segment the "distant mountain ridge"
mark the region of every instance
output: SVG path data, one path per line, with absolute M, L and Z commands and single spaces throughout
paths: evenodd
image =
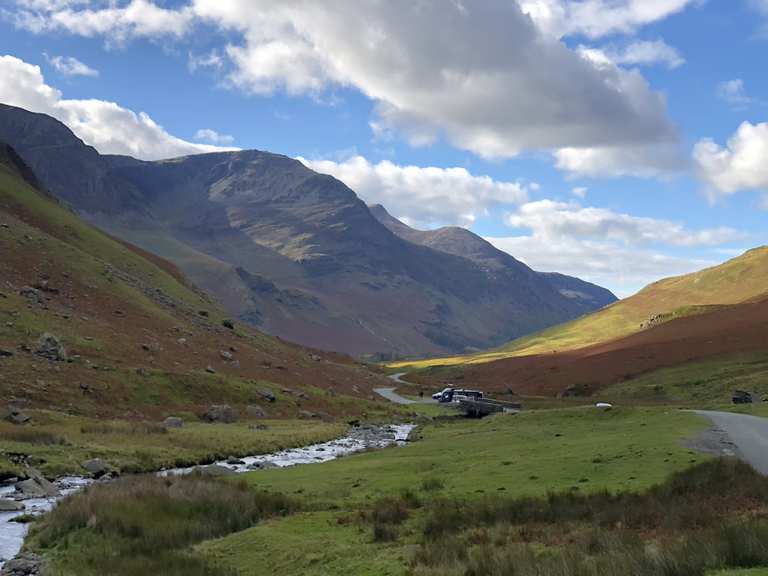
M 428 241 L 414 241 L 382 224 L 353 191 L 333 177 L 316 173 L 292 158 L 259 151 L 214 153 L 154 162 L 99 154 L 53 118 L 0 104 L 0 139 L 10 142 L 51 192 L 101 228 L 177 264 L 194 282 L 216 296 L 231 313 L 253 323 L 266 332 L 302 344 L 354 354 L 387 357 L 453 353 L 499 345 L 508 340 L 578 316 L 604 304 L 598 297 L 592 302 L 565 294 L 552 282 L 465 230 Z
M 489 273 L 505 271 L 520 271 L 525 268 L 525 274 L 533 271 L 509 254 L 497 248 L 481 237 L 464 228 L 458 227 L 445 227 L 425 231 L 414 229 L 391 215 L 384 206 L 377 204 L 369 207 L 373 215 L 392 232 L 406 240 L 447 253 L 466 258 L 476 263 Z M 577 278 L 557 273 L 549 273 L 533 272 L 541 278 L 545 280 L 562 295 L 572 300 L 574 304 L 583 306 L 583 312 L 587 313 L 611 304 L 617 300 L 616 296 L 607 289 Z

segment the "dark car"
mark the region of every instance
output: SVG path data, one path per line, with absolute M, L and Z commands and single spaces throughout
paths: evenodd
M 740 390 L 733 391 L 732 400 L 733 404 L 750 404 L 754 402 L 753 395 L 748 392 Z

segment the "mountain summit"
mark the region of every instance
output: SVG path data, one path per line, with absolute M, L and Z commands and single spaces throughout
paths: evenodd
M 49 190 L 87 219 L 116 236 L 166 258 L 178 265 L 194 282 L 214 295 L 234 314 L 266 332 L 302 344 L 360 355 L 387 357 L 454 353 L 492 346 L 597 309 L 612 300 L 611 294 L 571 278 L 583 289 L 563 288 L 560 281 L 537 273 L 466 230 L 451 228 L 421 233 L 382 215 L 383 209 L 370 210 L 346 185 L 330 176 L 318 174 L 292 158 L 261 151 L 220 152 L 153 162 L 99 154 L 54 118 L 0 104 L 0 140 L 10 142 Z

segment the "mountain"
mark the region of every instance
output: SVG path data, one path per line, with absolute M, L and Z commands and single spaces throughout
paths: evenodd
M 429 247 L 439 251 L 463 257 L 479 265 L 489 274 L 500 275 L 506 273 L 513 275 L 525 274 L 530 275 L 532 271 L 525 265 L 507 253 L 500 250 L 479 236 L 464 228 L 458 227 L 447 227 L 426 231 L 414 229 L 389 214 L 383 205 L 377 204 L 369 207 L 373 215 L 392 232 L 400 237 L 413 243 Z M 570 299 L 573 305 L 581 308 L 582 313 L 587 313 L 604 307 L 616 301 L 616 297 L 608 290 L 580 279 L 556 273 L 534 273 L 544 280 L 560 294 Z
M 759 247 L 718 266 L 687 275 L 663 280 L 650 285 L 635 295 L 582 318 L 512 342 L 505 346 L 473 356 L 455 357 L 414 363 L 407 367 L 426 369 L 420 381 L 436 385 L 455 378 L 493 389 L 512 388 L 516 393 L 537 394 L 555 394 L 570 389 L 593 392 L 623 381 L 625 389 L 630 387 L 633 379 L 658 370 L 710 359 L 731 360 L 736 356 L 764 350 L 768 332 L 768 247 Z M 748 365 L 739 368 L 745 374 L 752 373 Z
M 509 264 L 481 259 L 405 239 L 378 221 L 353 191 L 334 178 L 311 171 L 295 159 L 260 151 L 214 153 L 149 163 L 125 157 L 100 155 L 53 118 L 0 104 L 0 139 L 10 141 L 48 189 L 88 220 L 117 237 L 174 262 L 194 282 L 221 301 L 228 312 L 266 332 L 300 344 L 359 355 L 389 357 L 453 353 L 499 345 L 511 339 L 576 317 L 601 305 L 572 295 L 510 257 Z
M 207 295 L 193 286 L 174 265 L 110 236 L 84 221 L 40 187 L 38 178 L 10 146 L 0 143 L 0 394 L 6 403 L 63 410 L 76 414 L 113 417 L 161 417 L 169 413 L 201 413 L 208 405 L 227 403 L 244 412 L 247 405 L 259 406 L 271 416 L 296 416 L 300 408 L 334 414 L 364 411 L 373 386 L 388 382 L 345 357 L 299 348 L 228 320 L 225 312 Z

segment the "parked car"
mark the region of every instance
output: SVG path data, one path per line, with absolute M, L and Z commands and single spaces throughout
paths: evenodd
M 449 387 L 432 395 L 433 399 L 441 403 L 457 402 L 462 399 L 467 400 L 478 400 L 483 398 L 483 392 L 476 390 L 458 389 Z
M 732 395 L 732 402 L 735 404 L 749 404 L 753 403 L 754 399 L 751 393 L 745 391 L 739 390 L 735 390 Z

